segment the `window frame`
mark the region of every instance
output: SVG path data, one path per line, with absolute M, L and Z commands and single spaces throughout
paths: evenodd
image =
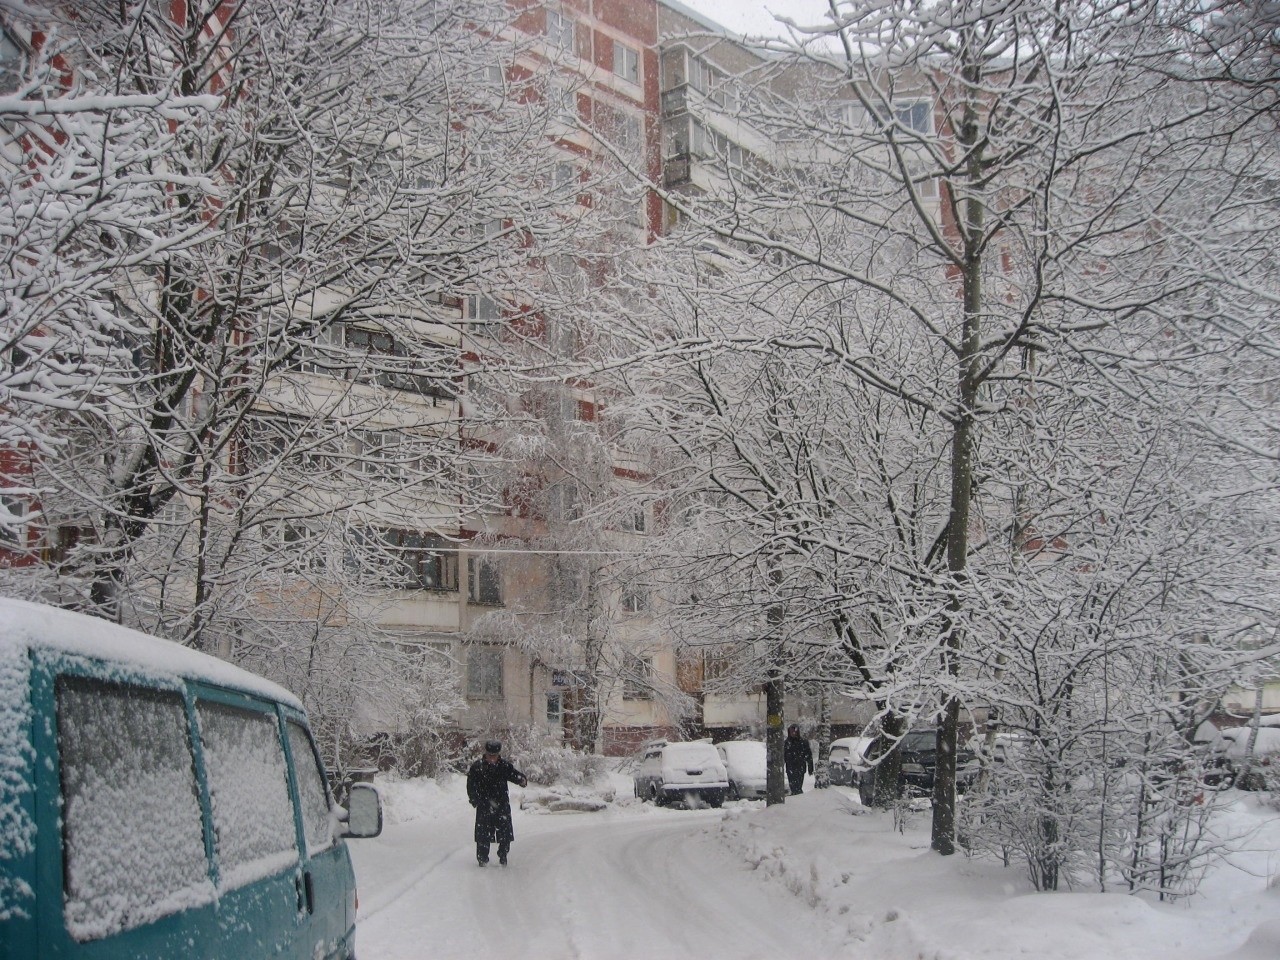
M 489 606 L 504 606 L 504 596 L 501 566 L 498 560 L 485 556 L 470 555 L 467 559 L 468 603 Z
M 654 657 L 627 652 L 624 656 L 624 666 L 622 678 L 622 700 L 627 701 L 650 701 L 654 700 L 653 681 L 655 674 Z
M 10 549 L 21 550 L 28 546 L 30 534 L 29 501 L 27 497 L 6 491 L 0 491 L 0 504 L 10 516 L 17 519 L 11 524 L 0 524 L 0 549 Z
M 396 558 L 398 576 L 396 586 L 401 589 L 430 591 L 440 593 L 456 593 L 459 588 L 457 547 L 440 535 L 401 528 L 379 528 L 376 535 L 383 547 Z
M 193 686 L 191 693 L 191 714 L 199 752 L 199 762 L 204 773 L 206 784 L 210 786 L 211 777 L 199 710 L 202 703 L 214 709 L 242 712 L 257 716 L 271 723 L 285 768 L 285 789 L 288 802 L 294 859 L 287 869 L 296 869 L 303 859 L 303 851 L 298 798 L 282 733 L 279 713 L 276 704 L 215 687 L 200 684 Z M 208 816 L 211 849 L 218 873 L 218 889 L 221 894 L 260 882 L 261 878 L 254 878 L 227 888 L 223 865 L 217 851 L 217 825 L 212 797 L 210 792 Z M 267 875 L 278 875 L 280 870 Z
M 469 647 L 467 653 L 466 676 L 466 696 L 468 700 L 499 700 L 503 698 L 505 687 L 505 647 L 488 644 L 477 644 Z M 485 657 L 487 662 L 478 662 L 481 656 Z
M 27 44 L 17 38 L 12 31 L 4 23 L 0 23 L 0 94 L 12 94 L 20 89 L 27 72 L 31 54 Z M 6 57 L 6 48 L 13 50 L 11 55 Z
M 624 613 L 638 615 L 648 612 L 650 605 L 650 597 L 648 589 L 639 585 L 632 584 L 622 587 L 620 605 Z
M 640 64 L 641 54 L 639 50 L 617 39 L 613 39 L 613 58 L 612 71 L 614 75 L 631 83 L 639 85 L 641 80 L 640 73 Z
M 564 695 L 562 691 L 556 690 L 546 691 L 546 701 L 545 720 L 550 725 L 558 725 L 563 724 L 564 716 Z
M 647 508 L 642 506 L 627 511 L 623 516 L 621 527 L 623 532 L 638 534 L 643 534 L 647 533 L 648 521 Z
M 544 33 L 548 46 L 566 53 L 576 54 L 576 21 L 561 10 L 553 9 L 547 9 Z
M 32 689 L 32 699 L 46 699 L 53 722 L 34 734 L 33 743 L 37 755 L 56 757 L 56 764 L 40 765 L 36 772 L 38 797 L 42 791 L 53 800 L 36 812 L 37 830 L 50 830 L 49 836 L 57 836 L 60 896 L 50 906 L 50 914 L 57 917 L 56 929 L 66 936 L 68 943 L 80 945 L 99 942 L 121 935 L 142 936 L 138 932 L 188 909 L 211 909 L 218 897 L 212 849 L 213 840 L 208 799 L 202 785 L 201 770 L 203 761 L 192 721 L 193 702 L 181 681 L 158 681 L 127 671 L 118 671 L 96 664 L 37 652 Z M 67 917 L 69 863 L 72 846 L 67 837 L 71 820 L 65 792 L 69 763 L 62 741 L 64 733 L 61 693 L 68 686 L 139 690 L 144 698 L 170 702 L 178 707 L 187 761 L 189 765 L 199 833 L 199 861 L 205 866 L 201 878 L 179 889 L 185 893 L 175 900 L 171 890 L 163 902 L 174 907 L 161 913 L 127 918 L 124 926 L 93 935 L 76 936 Z M 45 817 L 51 808 L 55 819 L 51 824 Z M 194 901 L 188 891 L 197 891 Z

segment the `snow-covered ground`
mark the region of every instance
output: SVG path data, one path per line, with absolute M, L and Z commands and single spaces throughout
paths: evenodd
M 381 838 L 350 843 L 360 889 L 358 953 L 369 960 L 519 957 L 529 960 L 606 960 L 667 956 L 707 960 L 856 958 L 860 960 L 1182 960 L 1277 960 L 1280 956 L 1280 814 L 1259 804 L 1257 795 L 1232 793 L 1219 828 L 1241 838 L 1230 862 L 1214 869 L 1195 898 L 1171 904 L 1120 894 L 1034 892 L 1019 869 L 959 856 L 940 858 L 928 850 L 928 813 L 922 811 L 898 834 L 886 813 L 868 812 L 846 788 L 812 791 L 769 809 L 759 802 L 728 803 L 722 810 L 661 809 L 632 800 L 630 778 L 615 773 L 608 783 L 554 794 L 546 789 L 512 789 L 516 836 L 509 868 L 476 866 L 463 779 L 381 781 L 388 823 Z M 547 803 L 558 795 L 569 798 L 555 813 Z M 571 808 L 603 806 L 593 813 Z

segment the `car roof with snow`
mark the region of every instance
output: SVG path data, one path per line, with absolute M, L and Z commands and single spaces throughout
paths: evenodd
M 1249 726 L 1225 729 L 1219 733 L 1213 749 L 1232 758 L 1242 758 L 1246 755 L 1251 731 Z M 1258 755 L 1280 754 L 1280 727 L 1272 726 L 1261 726 L 1257 731 L 1254 753 Z
M 872 736 L 854 736 L 836 739 L 831 742 L 831 748 L 834 749 L 840 747 L 848 748 L 851 752 L 857 752 L 874 742 L 876 738 Z
M 734 741 L 725 741 L 715 745 L 729 753 L 738 754 L 755 754 L 764 751 L 765 745 L 762 741 L 754 740 L 738 740 Z
M 664 748 L 664 753 L 671 756 L 687 755 L 692 756 L 705 755 L 709 752 L 718 759 L 718 755 L 710 742 L 705 740 L 698 741 L 667 743 Z
M 155 679 L 192 680 L 233 689 L 283 703 L 302 711 L 302 704 L 292 693 L 275 683 L 210 655 L 97 618 L 41 604 L 0 597 L 0 659 L 8 665 L 31 650 L 48 650 L 69 656 L 114 662 L 134 675 Z

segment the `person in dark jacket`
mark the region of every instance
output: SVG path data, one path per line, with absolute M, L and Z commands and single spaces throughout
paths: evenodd
M 784 765 L 791 795 L 801 794 L 805 773 L 814 773 L 814 767 L 812 751 L 808 741 L 801 737 L 798 725 L 791 724 L 784 742 Z
M 467 777 L 467 790 L 469 801 L 476 811 L 474 834 L 478 864 L 482 867 L 488 863 L 491 842 L 497 841 L 499 864 L 507 866 L 510 845 L 514 839 L 512 816 L 507 784 L 514 783 L 522 787 L 527 786 L 528 778 L 500 755 L 502 746 L 498 740 L 488 740 L 484 746 L 484 755 L 470 766 Z

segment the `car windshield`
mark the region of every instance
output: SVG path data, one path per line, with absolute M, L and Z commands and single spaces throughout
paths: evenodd
M 911 732 L 904 736 L 901 742 L 901 749 L 907 751 L 918 753 L 934 751 L 936 747 L 936 734 L 932 731 L 923 731 L 921 732 Z
M 756 760 L 763 762 L 766 755 L 764 743 L 755 742 L 738 742 L 725 744 L 726 754 L 734 761 L 738 763 L 750 763 Z
M 719 764 L 719 756 L 713 747 L 708 744 L 697 743 L 669 744 L 665 751 L 665 763 L 673 765 L 698 764 Z

